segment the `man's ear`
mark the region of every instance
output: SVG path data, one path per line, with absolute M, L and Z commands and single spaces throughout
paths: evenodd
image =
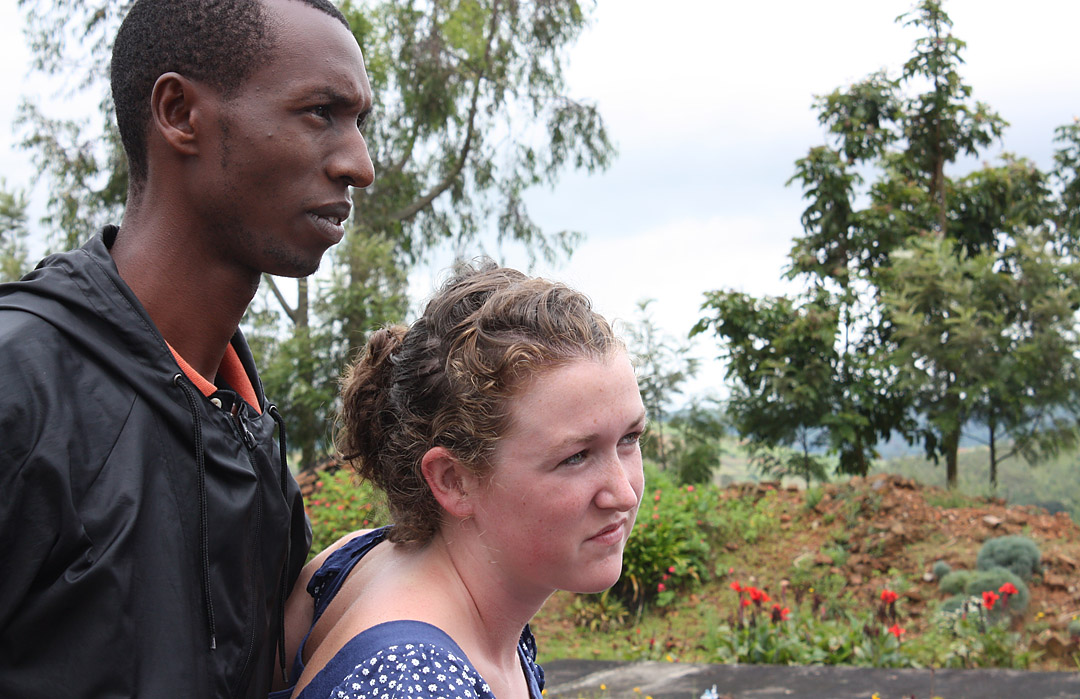
M 445 511 L 454 518 L 464 519 L 474 514 L 474 502 L 469 495 L 475 492 L 478 481 L 474 475 L 445 447 L 434 447 L 426 452 L 422 459 L 421 466 L 424 477 L 433 495 Z
M 201 118 L 200 91 L 207 89 L 174 72 L 167 72 L 158 77 L 152 90 L 150 106 L 150 129 L 155 132 L 174 149 L 183 155 L 193 155 L 197 153 L 197 127 Z

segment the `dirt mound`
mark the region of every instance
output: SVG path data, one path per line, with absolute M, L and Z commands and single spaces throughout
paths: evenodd
M 1077 642 L 1065 631 L 1069 621 L 1080 613 L 1080 587 L 1076 578 L 1080 562 L 1080 529 L 1066 513 L 1050 514 L 1040 507 L 1007 505 L 1003 500 L 961 497 L 896 475 L 881 475 L 868 478 L 857 478 L 807 491 L 768 483 L 732 485 L 724 491 L 724 498 L 761 497 L 770 492 L 777 492 L 783 534 L 778 545 L 769 546 L 775 565 L 759 564 L 764 569 L 779 570 L 811 560 L 816 570 L 840 575 L 847 582 L 844 591 L 874 604 L 881 592 L 881 574 L 899 574 L 912 583 L 904 593 L 906 609 L 916 627 L 930 605 L 944 598 L 931 571 L 935 561 L 945 561 L 952 569 L 974 569 L 979 549 L 987 539 L 1008 535 L 1023 535 L 1035 541 L 1041 551 L 1043 571 L 1028 584 L 1031 597 L 1026 615 L 1014 622 L 1018 629 L 1038 621 L 1039 632 L 1032 644 L 1046 656 L 1064 658 L 1078 650 Z

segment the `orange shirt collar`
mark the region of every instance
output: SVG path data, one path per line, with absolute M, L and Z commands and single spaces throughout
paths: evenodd
M 225 354 L 218 369 L 218 375 L 246 402 L 258 413 L 261 414 L 258 400 L 252 384 L 231 342 L 227 347 Z M 207 397 L 218 391 L 218 387 L 204 377 L 191 367 L 177 352 L 172 346 L 167 344 L 182 371 L 199 389 Z

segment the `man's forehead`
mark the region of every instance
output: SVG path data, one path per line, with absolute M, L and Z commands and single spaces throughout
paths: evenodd
M 298 0 L 261 0 L 273 7 L 271 24 L 273 33 L 270 54 L 257 73 L 270 80 L 283 76 L 281 71 L 287 71 L 294 82 L 292 87 L 297 91 L 327 93 L 329 97 L 361 100 L 371 93 L 360 49 L 354 36 L 337 18 Z

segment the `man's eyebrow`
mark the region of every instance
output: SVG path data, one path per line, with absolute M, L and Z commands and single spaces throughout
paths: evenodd
M 331 87 L 317 87 L 303 94 L 305 99 L 317 99 L 324 100 L 332 104 L 352 104 L 361 100 L 362 98 L 347 95 Z M 362 113 L 366 116 L 371 110 L 370 103 Z

